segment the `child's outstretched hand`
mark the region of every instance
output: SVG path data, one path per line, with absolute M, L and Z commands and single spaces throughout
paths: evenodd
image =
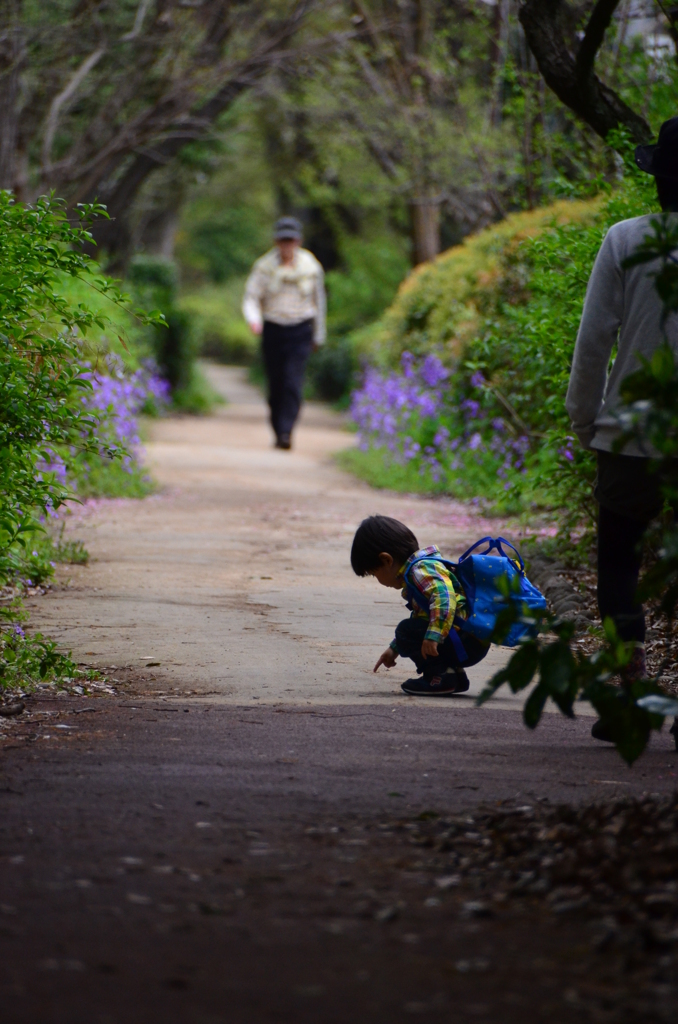
M 424 640 L 422 644 L 421 651 L 422 656 L 425 660 L 428 657 L 438 657 L 438 643 L 431 640 Z
M 380 666 L 383 665 L 387 668 L 391 668 L 395 665 L 397 658 L 397 653 L 389 646 L 382 654 L 374 667 L 373 672 L 376 673 Z

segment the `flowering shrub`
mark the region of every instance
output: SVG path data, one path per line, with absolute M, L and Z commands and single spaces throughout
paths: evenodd
M 69 496 L 63 471 L 45 472 L 44 466 L 57 452 L 67 463 L 69 450 L 97 454 L 103 446 L 97 434 L 98 417 L 87 401 L 94 389 L 83 362 L 81 340 L 95 326 L 103 327 L 109 319 L 79 302 L 76 306 L 60 295 L 57 286 L 62 277 L 81 279 L 120 307 L 126 307 L 127 299 L 112 282 L 95 274 L 96 266 L 82 249 L 92 241 L 86 222 L 105 211 L 95 206 L 78 208 L 83 226 L 71 227 L 59 201 L 41 197 L 33 207 L 17 202 L 9 192 L 0 191 L 0 559 L 18 539 L 35 529 L 36 519 L 56 508 Z M 142 323 L 163 322 L 159 314 L 136 314 Z
M 141 469 L 138 460 L 141 444 L 139 433 L 139 415 L 143 412 L 155 414 L 170 403 L 170 385 L 159 376 L 154 362 L 149 360 L 135 372 L 127 373 L 120 357 L 110 353 L 104 360 L 105 371 L 88 367 L 80 374 L 89 387 L 77 400 L 86 410 L 89 421 L 93 426 L 99 445 L 98 451 L 80 449 L 76 444 L 59 450 L 48 448 L 39 466 L 42 475 L 49 475 L 63 487 L 75 492 L 81 497 L 106 495 L 135 497 L 149 488 L 150 482 Z M 49 506 L 46 513 L 53 519 L 58 513 Z
M 39 521 L 53 514 L 77 490 L 100 489 L 102 473 L 119 471 L 128 483 L 135 474 L 133 455 L 138 437 L 134 418 L 148 395 L 161 392 L 146 369 L 126 380 L 118 366 L 105 374 L 94 373 L 85 360 L 83 341 L 90 332 L 112 326 L 111 317 L 81 301 L 71 301 L 60 292 L 63 281 L 79 281 L 93 293 L 112 301 L 113 308 L 127 309 L 130 300 L 112 282 L 97 274 L 97 267 L 83 250 L 93 242 L 86 225 L 96 216 L 105 216 L 104 209 L 95 205 L 75 209 L 81 224 L 72 227 L 60 201 L 41 196 L 33 205 L 20 204 L 8 191 L 0 191 L 0 584 L 19 581 L 28 587 L 51 574 L 50 553 L 58 554 L 60 547 L 42 532 Z M 0 630 L 0 687 L 41 678 L 65 677 L 74 669 L 70 660 L 40 636 L 25 636 L 15 621 L 22 616 L 19 597 L 8 593 L 0 606 L 0 621 L 11 625 Z M 149 326 L 164 324 L 161 314 L 134 312 L 138 323 Z M 73 544 L 68 557 L 83 561 Z
M 359 446 L 364 451 L 374 448 L 384 450 L 393 461 L 416 466 L 421 474 L 428 474 L 433 482 L 465 493 L 464 472 L 470 464 L 500 478 L 506 491 L 513 487 L 516 473 L 525 473 L 524 459 L 529 446 L 529 439 L 515 430 L 503 417 L 487 415 L 484 398 L 487 383 L 482 373 L 476 372 L 471 376 L 468 396 L 460 398 L 449 384 L 450 373 L 434 353 L 418 361 L 409 351 L 401 356 L 401 371 L 384 374 L 372 368 L 366 369 L 361 387 L 353 392 L 351 412 L 359 431 Z
M 473 296 L 475 309 L 474 332 L 446 368 L 435 355 L 425 353 L 425 339 L 443 336 L 434 330 L 440 310 L 431 302 L 411 326 L 404 320 L 394 343 L 409 340 L 420 354 L 418 362 L 406 351 L 400 369 L 387 373 L 368 368 L 353 401 L 353 415 L 359 429 L 362 451 L 351 453 L 345 462 L 372 482 L 414 490 L 443 490 L 460 497 L 481 497 L 505 512 L 535 505 L 555 509 L 563 538 L 569 541 L 572 531 L 596 511 L 591 492 L 596 460 L 571 435 L 565 403 L 571 360 L 588 278 L 607 227 L 621 220 L 651 212 L 656 201 L 651 181 L 630 167 L 621 188 L 609 194 L 591 223 L 554 224 L 535 238 L 506 242 L 497 262 L 499 272 L 486 286 L 475 285 Z M 416 278 L 400 301 L 415 309 L 419 284 Z M 436 273 L 444 272 L 444 259 Z
M 98 450 L 73 444 L 56 448 L 46 447 L 37 466 L 40 478 L 57 484 L 64 493 L 76 493 L 79 497 L 102 496 L 121 496 L 136 497 L 148 492 L 151 486 L 138 461 L 141 443 L 139 435 L 139 415 L 143 412 L 156 413 L 169 404 L 170 392 L 168 383 L 158 375 L 155 363 L 151 359 L 133 373 L 126 373 L 122 360 L 114 354 L 108 354 L 103 362 L 107 372 L 86 367 L 79 376 L 89 387 L 76 399 L 84 409 L 89 423 L 97 438 Z M 42 520 L 59 518 L 56 509 L 48 502 Z M 16 565 L 28 569 L 30 560 L 23 552 Z M 36 542 L 39 548 L 45 548 L 45 542 Z M 47 539 L 47 550 L 53 546 Z M 0 578 L 3 573 L 0 559 Z
M 141 443 L 139 435 L 139 415 L 143 412 L 155 412 L 167 405 L 170 399 L 169 384 L 159 376 L 155 364 L 150 360 L 132 374 L 126 373 L 121 359 L 114 355 L 108 355 L 105 362 L 106 373 L 93 369 L 87 369 L 82 376 L 92 387 L 81 399 L 95 423 L 95 430 L 101 446 L 99 454 L 86 453 L 81 456 L 75 455 L 73 462 L 73 482 L 79 494 L 97 493 L 93 477 L 108 464 L 112 469 L 111 455 L 119 455 L 117 468 L 132 478 L 140 473 L 137 459 Z
M 170 395 L 169 384 L 159 376 L 154 363 L 149 360 L 138 370 L 127 376 L 121 358 L 110 354 L 106 360 L 107 373 L 91 370 L 84 372 L 83 377 L 91 382 L 93 390 L 81 399 L 94 415 L 97 422 L 97 436 L 112 447 L 121 446 L 131 453 L 138 448 L 140 441 L 138 431 L 138 415 L 150 404 L 155 408 L 167 405 Z M 122 458 L 129 465 L 132 455 L 128 454 Z

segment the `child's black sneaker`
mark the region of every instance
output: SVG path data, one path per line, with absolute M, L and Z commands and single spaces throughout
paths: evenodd
M 603 742 L 612 743 L 614 742 L 610 730 L 609 725 L 603 723 L 602 720 L 598 719 L 593 724 L 591 731 L 592 737 Z
M 446 697 L 465 692 L 469 689 L 469 680 L 463 668 L 455 670 L 447 670 L 443 674 L 427 679 L 422 677 L 408 680 L 400 686 L 405 694 L 417 696 L 439 696 Z

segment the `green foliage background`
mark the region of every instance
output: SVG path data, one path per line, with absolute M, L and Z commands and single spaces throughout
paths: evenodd
M 588 201 L 562 202 L 530 213 L 515 215 L 416 271 L 401 289 L 396 301 L 376 326 L 360 338 L 360 350 L 370 363 L 394 370 L 403 351 L 438 354 L 452 371 L 438 423 L 450 429 L 452 438 L 463 436 L 465 422 L 458 409 L 469 397 L 481 403 L 480 415 L 473 425 L 485 442 L 478 450 L 457 452 L 461 465 L 456 471 L 448 467 L 436 481 L 420 459 L 400 465 L 386 449 L 343 453 L 343 464 L 374 484 L 402 489 L 446 492 L 462 498 L 480 497 L 498 511 L 556 508 L 560 527 L 566 535 L 594 508 L 590 492 L 595 468 L 592 455 L 569 442 L 569 422 L 564 405 L 573 350 L 587 281 L 604 233 L 611 224 L 658 209 L 652 180 L 628 166 L 622 184 Z M 524 472 L 509 472 L 507 481 L 497 476 L 499 461 L 489 449 L 497 419 L 502 421 L 508 433 L 530 438 Z M 485 382 L 481 388 L 473 386 L 471 378 L 481 372 Z

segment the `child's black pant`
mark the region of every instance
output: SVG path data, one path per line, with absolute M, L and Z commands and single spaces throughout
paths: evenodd
M 269 388 L 269 401 L 272 427 L 277 436 L 290 435 L 300 412 L 305 367 L 313 346 L 313 321 L 309 320 L 298 324 L 285 326 L 264 320 L 262 343 L 262 351 Z
M 460 638 L 468 657 L 462 664 L 459 659 L 449 635 L 440 645 L 438 656 L 423 658 L 421 649 L 428 627 L 428 620 L 421 617 L 411 617 L 400 622 L 396 628 L 395 637 L 398 653 L 401 657 L 408 657 L 415 663 L 417 670 L 428 680 L 443 673 L 447 669 L 465 668 L 476 664 L 484 658 L 489 649 L 489 645 L 466 633 L 461 632 L 457 634 Z

